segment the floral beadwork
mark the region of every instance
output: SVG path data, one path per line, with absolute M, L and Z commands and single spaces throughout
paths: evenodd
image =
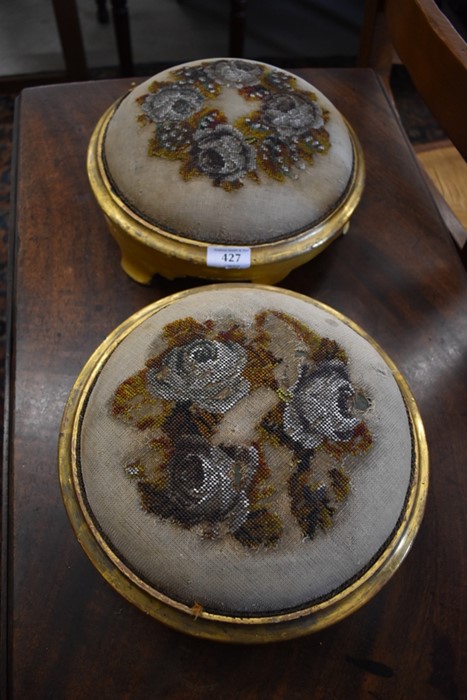
M 223 413 L 249 392 L 249 383 L 242 375 L 246 362 L 247 351 L 239 344 L 231 341 L 223 342 L 201 338 L 181 347 L 174 347 L 165 358 L 162 367 L 152 368 L 148 371 L 147 383 L 150 393 L 161 398 L 177 401 L 191 401 L 204 410 L 216 413 Z
M 120 384 L 112 397 L 111 416 L 132 426 L 143 438 L 143 445 L 123 464 L 127 477 L 136 482 L 142 508 L 148 513 L 197 532 L 204 538 L 232 537 L 247 548 L 270 547 L 279 541 L 287 528 L 297 528 L 303 537 L 311 539 L 319 532 L 329 529 L 351 489 L 351 457 L 369 451 L 373 440 L 364 418 L 372 402 L 351 380 L 347 353 L 333 340 L 323 337 L 286 313 L 264 309 L 249 324 L 229 318 L 199 322 L 189 316 L 166 325 L 144 367 Z
M 260 80 L 263 70 L 259 64 L 251 63 L 240 60 L 219 60 L 205 66 L 206 73 L 213 82 L 228 87 L 232 87 L 241 88 L 258 84 Z
M 285 407 L 283 427 L 286 434 L 307 448 L 316 448 L 327 438 L 333 441 L 348 441 L 359 422 L 358 418 L 351 413 L 351 400 L 354 394 L 353 388 L 348 378 L 347 371 L 344 363 L 337 360 L 320 362 L 319 367 L 313 370 L 306 365 L 301 368 L 298 380 L 290 389 L 290 400 Z
M 324 155 L 330 147 L 329 134 L 325 127 L 330 115 L 321 108 L 314 93 L 299 89 L 295 78 L 283 72 L 257 63 L 238 60 L 220 60 L 179 68 L 170 72 L 171 80 L 151 82 L 149 93 L 136 99 L 142 111 L 138 118 L 141 124 L 152 127 L 153 133 L 147 153 L 151 156 L 181 161 L 180 174 L 186 180 L 202 176 L 209 177 L 213 184 L 229 191 L 242 187 L 246 178 L 260 184 L 262 174 L 281 182 L 288 178 L 297 178 L 300 171 L 311 165 L 316 155 Z M 254 108 L 231 124 L 222 110 L 214 102 L 227 89 L 234 89 L 247 103 L 254 102 Z
M 291 137 L 306 134 L 311 128 L 318 129 L 324 125 L 323 115 L 316 102 L 312 102 L 299 94 L 281 92 L 267 99 L 262 110 L 264 122 L 273 128 L 283 137 Z
M 165 488 L 158 488 L 144 481 L 140 483 L 140 490 L 146 510 L 167 517 L 171 517 L 187 527 L 203 522 L 212 524 L 227 519 L 230 530 L 235 532 L 246 522 L 249 512 L 249 502 L 246 494 L 256 470 L 258 460 L 255 448 L 233 448 L 229 451 L 212 445 L 206 440 L 196 435 L 181 436 L 177 443 L 177 452 L 166 462 L 165 469 L 167 478 Z
M 256 171 L 256 156 L 255 151 L 244 139 L 240 131 L 227 124 L 219 124 L 208 130 L 200 130 L 194 134 L 190 163 L 192 169 L 208 176 L 217 184 L 235 183 L 247 174 Z
M 179 122 L 185 120 L 200 109 L 204 102 L 204 98 L 200 91 L 192 87 L 171 84 L 161 88 L 157 93 L 150 94 L 146 99 L 142 105 L 142 111 L 154 122 L 160 121 Z

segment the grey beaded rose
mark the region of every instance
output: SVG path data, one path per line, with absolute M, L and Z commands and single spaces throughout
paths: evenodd
M 208 176 L 220 182 L 224 181 L 233 182 L 238 180 L 256 168 L 256 152 L 245 140 L 240 131 L 227 124 L 221 124 L 211 129 L 199 129 L 194 136 L 194 143 L 191 153 L 195 167 Z
M 240 88 L 246 86 L 255 85 L 259 80 L 263 72 L 263 68 L 259 65 L 240 60 L 221 60 L 207 65 L 206 70 L 207 75 L 214 81 L 227 87 L 235 87 Z
M 320 107 L 316 102 L 312 101 L 301 95 L 289 92 L 282 92 L 274 95 L 265 101 L 262 110 L 264 122 L 271 126 L 281 135 L 290 137 L 300 135 L 307 132 L 312 128 L 317 129 L 324 125 L 324 120 Z
M 204 410 L 215 413 L 224 413 L 249 392 L 249 382 L 242 376 L 247 360 L 247 351 L 240 344 L 230 341 L 224 342 L 200 339 L 183 346 L 173 348 L 166 356 L 162 367 L 152 368 L 148 371 L 147 385 L 151 394 L 158 397 L 179 402 L 192 402 Z
M 228 454 L 228 447 L 213 446 L 208 442 L 196 436 L 184 436 L 177 442 L 174 456 L 166 465 L 168 483 L 164 493 L 167 500 L 167 512 L 173 509 L 172 515 L 188 526 L 203 522 L 216 523 L 229 519 L 229 529 L 233 532 L 243 525 L 249 514 L 249 502 L 246 492 L 250 484 L 258 465 L 258 456 L 254 447 L 246 448 L 232 448 L 232 453 Z
M 185 120 L 200 109 L 204 102 L 204 98 L 200 91 L 194 87 L 176 84 L 163 87 L 155 93 L 148 95 L 141 107 L 142 111 L 154 122 L 163 121 L 171 121 L 176 122 Z
M 362 420 L 353 415 L 352 399 L 355 392 L 349 380 L 345 364 L 338 360 L 324 362 L 316 369 L 312 370 L 307 366 L 303 367 L 298 379 L 289 391 L 292 397 L 285 407 L 283 423 L 283 427 L 286 434 L 306 448 L 317 448 L 325 438 L 334 441 L 345 441 L 350 439 L 354 429 Z

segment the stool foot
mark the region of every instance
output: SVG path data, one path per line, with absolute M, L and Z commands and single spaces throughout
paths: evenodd
M 150 284 L 155 273 L 143 266 L 138 262 L 136 262 L 127 256 L 122 255 L 121 260 L 121 267 L 128 276 L 135 281 L 146 286 Z

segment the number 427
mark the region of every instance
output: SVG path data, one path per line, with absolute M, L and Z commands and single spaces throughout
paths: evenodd
M 223 261 L 227 263 L 236 263 L 240 261 L 241 255 L 241 254 L 237 252 L 238 253 L 229 252 L 231 253 L 224 253 L 222 257 Z

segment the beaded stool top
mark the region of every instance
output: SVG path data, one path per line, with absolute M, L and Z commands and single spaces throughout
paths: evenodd
M 106 357 L 84 400 L 77 442 L 76 477 L 86 517 L 116 563 L 147 588 L 179 605 L 232 616 L 264 616 L 293 611 L 330 598 L 363 575 L 386 547 L 403 516 L 414 468 L 411 424 L 399 385 L 385 359 L 372 343 L 343 318 L 308 298 L 271 288 L 240 285 L 201 288 L 152 306 Z
M 348 189 L 353 170 L 353 149 L 347 126 L 338 111 L 325 96 L 307 82 L 287 72 L 259 62 L 234 59 L 212 59 L 182 65 L 162 72 L 136 88 L 123 99 L 111 117 L 104 140 L 103 157 L 108 177 L 115 192 L 135 213 L 164 230 L 192 240 L 242 245 L 265 243 L 288 238 L 312 228 L 333 211 Z

